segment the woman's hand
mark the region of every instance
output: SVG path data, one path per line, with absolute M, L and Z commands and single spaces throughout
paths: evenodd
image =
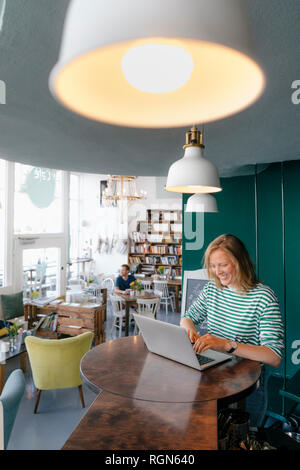
M 188 335 L 191 342 L 192 343 L 196 343 L 197 339 L 201 338 L 200 337 L 199 333 L 196 331 L 192 329 L 188 329 L 186 330 Z
M 195 326 L 193 322 L 190 318 L 183 318 L 182 320 L 181 318 L 180 326 L 184 328 L 186 331 L 191 342 L 194 343 L 200 336 L 197 332 Z
M 193 347 L 195 352 L 195 353 L 199 354 L 207 350 L 208 349 L 212 349 L 216 351 L 223 352 L 227 352 L 228 344 L 228 340 L 214 336 L 210 334 L 205 334 L 207 335 L 199 336 L 198 334 L 198 337 Z

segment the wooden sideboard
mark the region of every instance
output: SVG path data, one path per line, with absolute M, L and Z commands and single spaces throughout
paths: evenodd
M 91 331 L 94 335 L 94 344 L 97 345 L 105 341 L 105 327 L 104 323 L 106 318 L 107 296 L 107 289 L 101 289 L 103 300 L 101 305 L 94 307 L 89 305 L 89 304 L 77 306 L 65 305 L 60 304 L 56 305 L 47 305 L 42 307 L 30 304 L 25 304 L 24 307 L 25 320 L 27 320 L 29 328 L 33 328 L 33 323 L 38 320 L 37 314 L 42 314 L 49 315 L 56 312 L 58 316 L 56 332 L 45 329 L 38 329 L 35 335 L 52 339 L 58 339 L 63 335 L 76 336 L 87 331 Z

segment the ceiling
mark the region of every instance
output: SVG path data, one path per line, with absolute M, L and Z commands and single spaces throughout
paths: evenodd
M 48 76 L 58 57 L 64 19 L 69 0 L 8 0 L 6 6 L 0 40 L 0 79 L 6 83 L 6 104 L 0 104 L 0 158 L 45 167 L 94 173 L 131 174 L 141 176 L 166 176 L 171 163 L 183 155 L 186 128 L 161 129 L 137 129 L 113 126 L 88 120 L 64 108 L 52 98 L 48 88 Z M 221 176 L 232 176 L 252 173 L 254 164 L 300 159 L 300 105 L 293 105 L 291 83 L 300 78 L 300 0 L 245 0 L 252 29 L 256 55 L 266 74 L 267 88 L 259 101 L 246 110 L 233 116 L 204 126 L 205 155 L 218 166 Z

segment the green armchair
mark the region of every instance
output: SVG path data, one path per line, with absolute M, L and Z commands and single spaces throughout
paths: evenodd
M 5 384 L 4 388 L 0 397 L 0 449 L 6 449 L 13 427 L 19 406 L 25 390 L 25 380 L 23 372 L 19 369 L 12 371 Z
M 90 332 L 86 332 L 77 336 L 58 340 L 52 340 L 44 339 L 33 336 L 26 337 L 25 342 L 31 366 L 34 384 L 37 389 L 37 393 L 34 411 L 35 414 L 38 408 L 41 392 L 43 390 L 49 390 L 67 388 L 78 387 L 82 406 L 84 409 L 85 405 L 82 389 L 82 381 L 80 375 L 80 363 L 82 358 L 90 349 L 94 335 Z

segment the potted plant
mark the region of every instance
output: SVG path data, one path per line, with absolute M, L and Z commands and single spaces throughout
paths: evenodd
M 141 295 L 142 289 L 143 291 L 143 286 L 140 279 L 137 279 L 130 284 L 130 288 L 136 290 L 136 294 L 139 295 Z
M 30 299 L 33 300 L 37 299 L 39 296 L 39 292 L 37 291 L 32 291 L 30 294 Z
M 89 276 L 87 282 L 88 286 L 91 286 L 89 285 L 95 282 L 94 276 L 90 275 L 92 276 Z
M 163 277 L 165 269 L 164 266 L 160 266 L 158 267 L 158 271 L 161 277 L 162 275 Z
M 18 325 L 17 321 L 12 322 L 14 323 L 8 322 L 7 326 L 9 339 L 10 344 L 10 348 L 12 351 L 16 349 L 16 339 L 20 329 L 23 327 L 22 323 L 19 323 Z

